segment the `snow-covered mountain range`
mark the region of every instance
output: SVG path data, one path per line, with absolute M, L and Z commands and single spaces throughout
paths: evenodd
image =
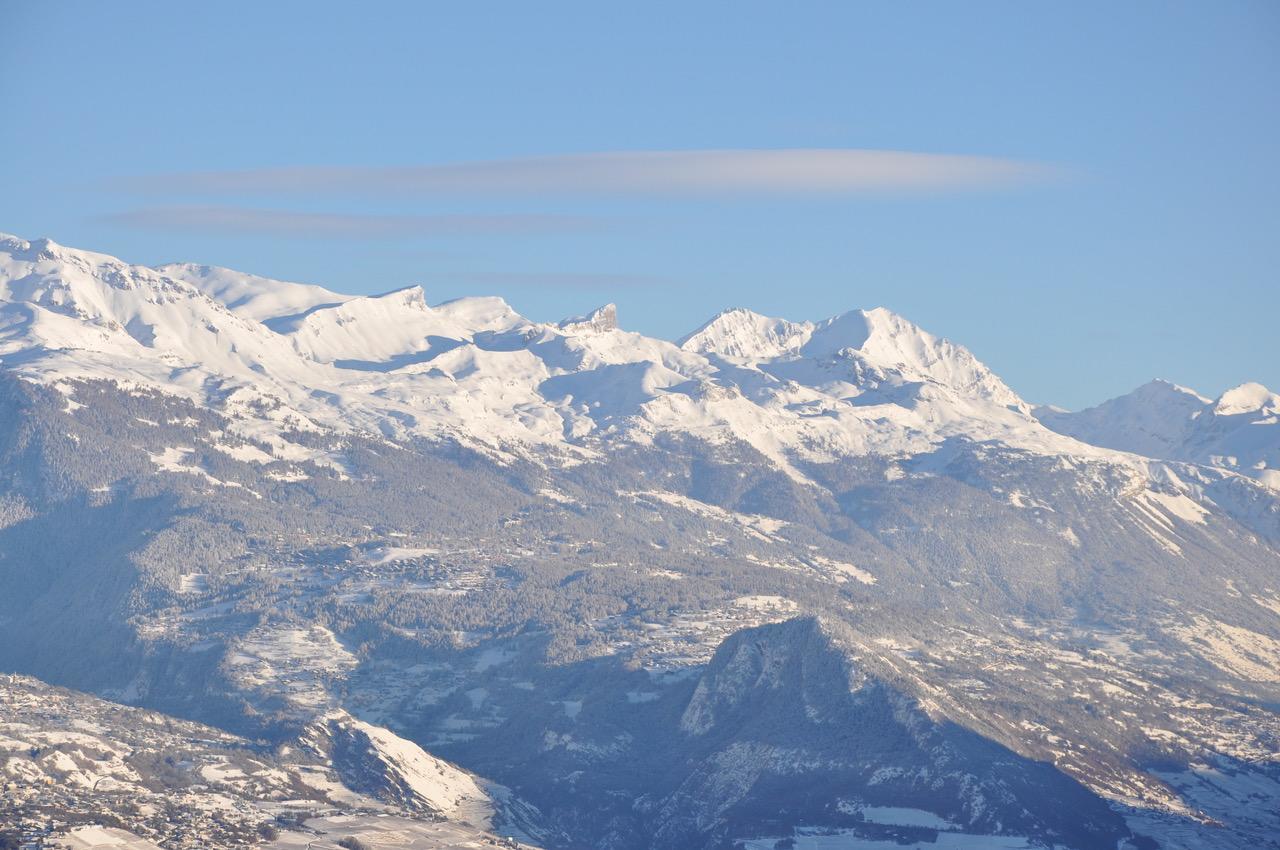
M 676 344 L 619 329 L 612 304 L 584 317 L 553 324 L 527 320 L 499 298 L 464 298 L 432 306 L 419 286 L 375 296 L 351 296 L 217 268 L 177 264 L 151 269 L 53 243 L 0 236 L 0 356 L 10 367 L 42 380 L 104 378 L 149 386 L 237 416 L 247 436 L 276 439 L 280 429 L 331 428 L 402 437 L 453 438 L 498 455 L 584 457 L 615 439 L 642 443 L 663 432 L 684 432 L 708 440 L 742 440 L 795 474 L 795 461 L 824 462 L 851 455 L 920 453 L 952 437 L 990 441 L 1039 453 L 1099 456 L 1093 445 L 1149 456 L 1220 465 L 1273 481 L 1280 430 L 1275 425 L 1277 397 L 1255 384 L 1235 389 L 1213 404 L 1161 383 L 1078 415 L 1031 407 L 965 348 L 933 335 L 886 309 L 856 310 L 819 322 L 792 322 L 737 309 L 724 311 Z
M 297 829 L 332 835 L 357 799 L 403 819 L 458 824 L 458 841 L 501 833 L 559 850 L 800 846 L 1066 848 L 1275 846 L 1280 817 L 1280 399 L 1253 383 L 1211 400 L 1161 381 L 1079 414 L 1030 405 L 966 349 L 879 307 L 801 322 L 728 309 L 675 343 L 630 332 L 612 304 L 556 323 L 528 320 L 497 297 L 432 303 L 417 286 L 364 297 L 199 265 L 145 267 L 40 240 L 0 237 L 0 668 L 211 726 L 275 750 L 232 788 L 180 765 L 228 761 L 219 750 L 167 766 L 186 806 L 206 793 L 243 795 L 253 818 L 271 810 L 296 766 L 346 788 L 307 797 L 332 807 Z M 84 755 L 73 740 L 47 763 L 17 746 L 0 771 L 35 778 Z M 173 847 L 198 846 L 154 817 L 124 823 Z M 99 799 L 92 787 L 72 800 L 81 812 Z
M 1252 476 L 1275 489 L 1280 489 L 1280 396 L 1258 383 L 1244 383 L 1211 400 L 1187 388 L 1157 379 L 1128 394 L 1076 413 L 1047 408 L 1036 409 L 1038 419 L 1053 430 L 1092 444 L 1155 458 L 1188 461 L 1237 471 Z

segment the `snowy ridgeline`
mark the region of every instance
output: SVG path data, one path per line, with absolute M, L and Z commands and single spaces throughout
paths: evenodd
M 992 440 L 1028 451 L 1094 457 L 1108 454 L 1054 432 L 1113 449 L 1220 466 L 1275 484 L 1280 428 L 1243 427 L 1276 424 L 1277 397 L 1258 385 L 1244 385 L 1211 403 L 1179 389 L 1145 390 L 1079 415 L 1031 408 L 970 352 L 883 309 L 857 310 L 819 322 L 792 322 L 737 309 L 723 312 L 676 345 L 620 330 L 613 305 L 555 325 L 527 320 L 498 298 L 466 298 L 432 306 L 417 286 L 377 296 L 351 296 L 216 268 L 176 264 L 153 269 L 51 243 L 0 236 L 0 357 L 28 375 L 56 383 L 60 377 L 105 378 L 182 394 L 232 415 L 236 431 L 269 446 L 258 460 L 289 459 L 286 431 L 324 427 L 376 434 L 457 438 L 500 456 L 526 455 L 534 448 L 570 457 L 590 456 L 600 440 L 647 441 L 666 431 L 745 442 L 799 478 L 798 464 L 852 455 L 919 453 L 949 438 Z

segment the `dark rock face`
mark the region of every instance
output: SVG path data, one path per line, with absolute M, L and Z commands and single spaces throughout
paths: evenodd
M 919 701 L 873 673 L 868 673 L 817 619 L 804 618 L 736 633 L 717 652 L 695 690 L 679 726 L 694 748 L 704 753 L 698 766 L 670 797 L 660 836 L 690 836 L 713 812 L 723 819 L 730 834 L 750 834 L 750 827 L 767 825 L 759 812 L 785 807 L 799 824 L 849 826 L 849 818 L 841 816 L 841 801 L 856 801 L 872 806 L 907 806 L 932 812 L 968 832 L 1020 834 L 1061 842 L 1077 848 L 1111 848 L 1130 831 L 1104 801 L 1050 765 L 1025 759 L 980 735 L 926 712 Z
M 1103 800 L 1047 763 L 1033 761 L 950 721 L 932 717 L 917 700 L 858 664 L 855 649 L 841 642 L 836 629 L 807 617 L 737 632 L 722 644 L 704 671 L 672 708 L 643 723 L 592 729 L 581 719 L 574 734 L 582 741 L 625 741 L 616 757 L 546 749 L 506 751 L 504 777 L 584 847 L 635 848 L 649 847 L 716 848 L 753 835 L 788 834 L 796 827 L 843 829 L 869 838 L 929 840 L 937 829 L 883 826 L 862 820 L 860 807 L 906 807 L 932 813 L 950 829 L 979 834 L 1022 835 L 1083 850 L 1111 850 L 1131 832 Z M 567 787 L 559 779 L 589 765 L 599 781 Z

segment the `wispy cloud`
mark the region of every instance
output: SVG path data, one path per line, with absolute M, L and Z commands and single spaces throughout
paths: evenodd
M 99 221 L 146 230 L 175 230 L 192 232 L 311 237 L 388 238 L 424 236 L 495 235 L 527 234 L 589 229 L 598 225 L 595 220 L 581 217 L 537 214 L 472 214 L 394 215 L 342 214 L 230 207 L 184 206 L 147 208 L 97 216 Z
M 715 150 L 609 152 L 400 167 L 298 167 L 219 172 L 200 172 L 134 177 L 117 184 L 122 188 L 141 192 L 222 194 L 339 193 L 423 195 L 520 194 L 602 194 L 607 195 L 759 193 L 764 194 L 845 194 L 908 191 L 946 191 L 1006 186 L 1044 178 L 1054 173 L 1051 167 L 1003 158 L 864 149 Z

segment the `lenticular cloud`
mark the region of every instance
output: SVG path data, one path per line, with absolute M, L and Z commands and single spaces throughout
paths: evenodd
M 1049 167 L 995 157 L 856 149 L 797 149 L 751 150 L 719 150 L 606 152 L 400 167 L 301 167 L 166 175 L 132 179 L 128 186 L 145 191 L 242 192 L 339 192 L 423 194 L 721 194 L 725 193 L 818 194 L 975 189 L 1016 184 L 1048 176 Z

